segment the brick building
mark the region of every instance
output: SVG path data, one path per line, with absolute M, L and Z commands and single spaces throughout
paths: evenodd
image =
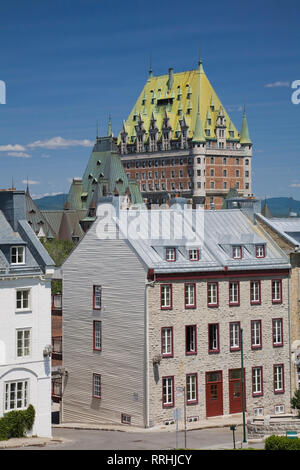
M 201 211 L 174 209 L 167 211 L 120 211 L 105 217 L 105 230 L 101 232 L 103 215 L 99 204 L 97 219 L 83 239 L 62 266 L 63 298 L 64 364 L 68 377 L 63 396 L 63 422 L 123 423 L 146 427 L 173 422 L 173 409 L 182 407 L 186 399 L 188 422 L 215 416 L 236 414 L 242 411 L 242 377 L 245 377 L 246 409 L 249 416 L 286 413 L 290 411 L 289 304 L 289 259 L 266 232 L 257 226 L 239 210 Z M 243 329 L 244 375 L 241 369 L 241 333 Z M 177 389 L 184 389 L 183 396 L 178 396 Z
M 217 209 L 222 208 L 223 199 L 231 188 L 237 189 L 239 196 L 247 197 L 252 194 L 251 172 L 252 150 L 252 143 L 250 138 L 245 109 L 242 118 L 241 132 L 237 130 L 205 74 L 201 61 L 199 61 L 198 69 L 174 74 L 172 67 L 167 75 L 153 76 L 151 69 L 145 85 L 123 126 L 118 138 L 118 143 L 124 167 L 129 179 L 137 179 L 143 196 L 150 203 L 165 203 L 178 193 L 183 196 L 193 200 L 194 204 L 201 204 L 207 209 L 213 205 Z

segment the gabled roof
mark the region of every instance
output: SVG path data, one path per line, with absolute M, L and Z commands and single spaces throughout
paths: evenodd
M 295 247 L 300 247 L 300 217 L 279 218 L 268 218 L 260 214 L 256 214 L 256 217 L 264 222 L 268 226 L 284 238 L 291 244 Z
M 45 237 L 50 238 L 53 236 L 51 228 L 48 222 L 44 216 L 42 212 L 35 203 L 30 194 L 28 186 L 25 194 L 26 208 L 26 217 L 28 222 L 35 234 L 39 236 L 43 233 Z

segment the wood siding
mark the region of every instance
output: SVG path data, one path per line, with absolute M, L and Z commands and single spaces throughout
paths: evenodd
M 144 325 L 145 311 L 144 307 L 146 272 L 143 266 L 124 240 L 100 240 L 96 234 L 97 220 L 63 266 L 63 362 L 68 374 L 63 397 L 63 422 L 121 423 L 121 414 L 124 413 L 131 416 L 131 425 L 145 426 L 145 403 L 144 399 L 145 365 L 145 330 Z M 93 351 L 93 320 L 102 320 L 102 351 Z M 93 285 L 102 285 L 102 310 L 93 310 Z M 101 374 L 101 398 L 93 398 L 93 374 Z

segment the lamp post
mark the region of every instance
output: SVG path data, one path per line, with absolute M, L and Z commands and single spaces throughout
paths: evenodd
M 241 329 L 241 369 L 242 389 L 242 401 L 243 421 L 243 443 L 247 443 L 246 434 L 245 415 L 245 385 L 244 381 L 245 377 L 244 372 L 243 353 L 243 329 Z

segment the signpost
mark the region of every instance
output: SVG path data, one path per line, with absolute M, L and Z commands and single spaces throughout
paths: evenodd
M 183 397 L 184 399 L 184 448 L 187 448 L 187 436 L 186 417 L 186 390 L 185 386 L 181 387 L 177 387 L 176 390 L 177 397 Z

